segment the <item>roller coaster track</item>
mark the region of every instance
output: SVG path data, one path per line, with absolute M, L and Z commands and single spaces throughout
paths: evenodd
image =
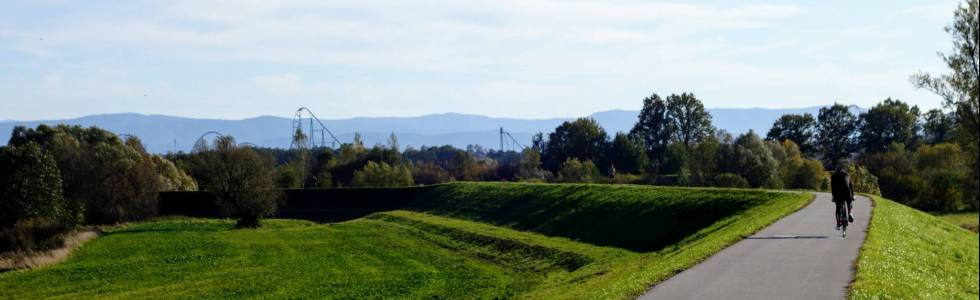
M 508 150 L 517 150 L 518 147 L 520 147 L 520 150 L 526 149 L 527 147 L 523 145 L 514 138 L 509 132 L 505 131 L 503 127 L 501 127 L 499 132 L 500 144 L 500 151 L 506 151 L 506 146 L 510 146 Z
M 203 134 L 196 140 L 192 149 L 192 152 L 200 152 L 209 150 L 208 137 L 214 136 L 216 138 L 222 138 L 226 136 L 216 131 L 208 131 Z M 248 142 L 235 143 L 237 147 L 248 147 L 255 148 L 259 147 L 256 144 Z
M 191 151 L 194 152 L 199 152 L 208 151 L 209 147 L 207 138 L 210 136 L 214 136 L 217 138 L 221 138 L 225 136 L 219 132 L 213 131 L 208 131 L 201 135 L 195 142 L 193 147 Z
M 332 148 L 343 144 L 315 115 L 308 107 L 300 107 L 296 112 L 293 121 L 291 136 L 293 136 L 297 133 L 301 133 L 306 134 L 306 138 L 298 140 L 294 139 L 290 146 L 291 149 L 296 148 L 306 148 L 310 149 L 320 147 L 327 147 L 328 140 Z M 307 130 L 303 129 L 306 119 L 310 120 Z M 304 118 L 304 111 L 308 114 L 308 118 Z

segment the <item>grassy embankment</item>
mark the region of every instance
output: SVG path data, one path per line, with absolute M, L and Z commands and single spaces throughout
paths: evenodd
M 69 298 L 100 296 L 133 298 L 189 296 L 222 298 L 233 297 L 316 297 L 349 298 L 407 296 L 411 298 L 499 298 L 626 298 L 640 294 L 652 285 L 688 267 L 804 205 L 812 197 L 805 194 L 742 190 L 667 188 L 635 186 L 508 184 L 502 183 L 458 183 L 438 187 L 420 195 L 409 207 L 332 225 L 292 220 L 268 220 L 264 228 L 256 230 L 232 230 L 230 220 L 171 218 L 114 229 L 105 236 L 80 248 L 67 262 L 48 268 L 0 274 L 0 298 L 64 297 Z
M 944 220 L 953 224 L 978 233 L 978 225 L 980 225 L 980 215 L 976 212 L 957 212 L 953 213 L 943 213 L 936 215 Z
M 873 197 L 875 205 L 867 238 L 858 261 L 856 279 L 851 288 L 851 299 L 978 299 L 978 274 L 980 270 L 980 241 L 978 235 L 931 215 L 880 197 Z

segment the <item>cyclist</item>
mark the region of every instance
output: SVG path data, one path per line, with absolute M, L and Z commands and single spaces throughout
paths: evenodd
M 841 210 L 841 206 L 846 204 L 848 218 L 848 222 L 853 222 L 853 217 L 851 213 L 852 207 L 852 203 L 854 200 L 854 194 L 851 182 L 850 181 L 849 174 L 840 166 L 831 176 L 832 200 L 835 204 L 835 212 Z M 839 230 L 843 224 L 838 219 L 837 224 L 837 229 Z

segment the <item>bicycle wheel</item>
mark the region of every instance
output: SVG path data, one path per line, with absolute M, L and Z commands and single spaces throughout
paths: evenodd
M 842 238 L 846 238 L 846 230 L 848 223 L 848 221 L 846 213 L 845 205 L 843 203 L 840 205 L 838 205 L 836 212 L 837 221 L 841 226 Z

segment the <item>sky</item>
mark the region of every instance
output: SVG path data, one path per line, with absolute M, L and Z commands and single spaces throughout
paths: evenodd
M 298 107 L 307 106 L 324 120 L 368 116 L 412 116 L 449 112 L 520 118 L 574 117 L 612 109 L 638 110 L 647 95 L 692 92 L 710 108 L 800 108 L 838 102 L 868 107 L 890 96 L 928 109 L 940 107 L 940 98 L 910 85 L 908 76 L 918 71 L 945 72 L 937 52 L 951 49 L 951 39 L 942 29 L 950 22 L 958 1 L 549 1 L 411 1 L 209 1 L 16 1 L 0 0 L 0 120 L 32 120 L 71 118 L 95 114 L 129 112 L 204 118 L 238 119 L 266 115 L 291 117 Z

